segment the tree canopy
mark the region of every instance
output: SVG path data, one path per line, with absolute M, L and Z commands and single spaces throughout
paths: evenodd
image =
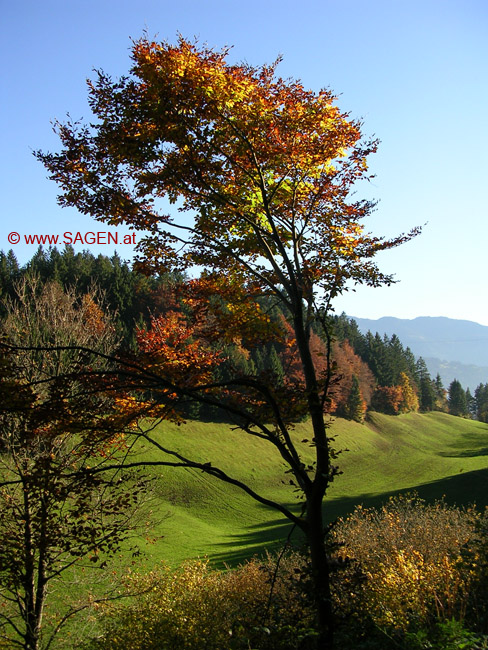
M 391 277 L 382 274 L 372 260 L 375 252 L 401 244 L 416 232 L 387 241 L 365 234 L 361 221 L 375 206 L 371 201 L 351 200 L 351 189 L 358 180 L 368 178 L 367 157 L 377 149 L 376 140 L 363 141 L 360 123 L 341 113 L 330 90 L 306 91 L 300 82 L 276 77 L 276 66 L 233 65 L 227 62 L 228 51 L 214 51 L 182 39 L 175 46 L 142 39 L 133 45 L 131 74 L 116 81 L 101 71 L 89 85 L 89 103 L 97 121 L 90 126 L 69 122 L 56 126 L 64 148 L 59 154 L 37 153 L 61 188 L 60 202 L 112 224 L 125 223 L 150 233 L 139 244 L 142 265 L 165 270 L 199 267 L 227 275 L 228 279 L 255 283 L 289 303 L 302 296 L 309 302 L 319 294 L 327 301 L 343 290 L 348 279 L 373 285 L 391 282 Z M 163 197 L 178 206 L 178 211 L 190 213 L 192 220 L 166 213 L 160 202 Z

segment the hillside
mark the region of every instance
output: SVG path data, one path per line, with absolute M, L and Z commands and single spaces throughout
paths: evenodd
M 411 349 L 415 356 L 422 356 L 426 362 L 430 373 L 434 377 L 438 372 L 446 386 L 455 378 L 459 380 L 465 388 L 470 387 L 472 391 L 478 384 L 488 382 L 488 327 L 471 321 L 451 319 L 443 317 L 419 317 L 411 320 L 386 317 L 375 320 L 352 317 L 357 323 L 360 331 L 364 334 L 369 331 L 389 336 L 396 334 L 403 344 Z
M 390 495 L 402 491 L 417 490 L 421 496 L 430 499 L 445 497 L 451 503 L 488 505 L 486 482 L 488 475 L 488 425 L 434 412 L 426 414 L 411 413 L 394 417 L 371 412 L 368 424 L 363 425 L 339 419 L 334 422 L 332 431 L 337 435 L 337 447 L 351 450 L 341 455 L 339 462 L 344 474 L 338 478 L 329 495 L 328 519 L 345 514 L 357 504 L 378 505 Z M 154 472 L 157 477 L 157 499 L 153 509 L 163 516 L 154 533 L 163 537 L 145 548 L 149 564 L 158 559 L 164 559 L 175 563 L 191 557 L 207 555 L 217 564 L 225 563 L 234 564 L 253 554 L 282 543 L 290 531 L 290 525 L 276 513 L 258 504 L 238 489 L 205 476 L 197 471 L 166 468 Z M 200 460 L 209 461 L 235 476 L 245 479 L 257 491 L 298 509 L 300 505 L 291 487 L 284 484 L 279 460 L 263 441 L 245 436 L 222 424 L 192 422 L 182 428 L 163 423 L 157 431 L 158 439 Z M 309 424 L 301 423 L 295 429 L 297 440 L 305 439 L 309 433 Z M 155 460 L 159 457 L 154 450 L 145 450 L 144 457 Z M 307 442 L 301 446 L 307 456 Z

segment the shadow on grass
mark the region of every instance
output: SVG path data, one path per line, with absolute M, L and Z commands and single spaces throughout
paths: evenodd
M 438 452 L 440 456 L 456 458 L 479 457 L 488 456 L 488 431 L 474 435 L 470 434 L 461 435 L 454 440 L 452 445 L 445 451 Z
M 390 497 L 413 492 L 428 502 L 443 499 L 449 504 L 460 506 L 476 505 L 480 510 L 488 505 L 488 468 L 459 474 L 405 489 L 377 494 L 363 494 L 352 497 L 345 497 L 326 501 L 324 513 L 327 522 L 333 521 L 337 518 L 347 516 L 360 503 L 366 508 L 381 507 Z M 230 536 L 229 541 L 219 543 L 222 552 L 212 553 L 210 557 L 212 564 L 220 567 L 224 565 L 235 566 L 256 555 L 261 556 L 267 552 L 276 553 L 282 549 L 292 529 L 292 524 L 283 518 L 277 518 L 275 511 L 267 509 L 271 517 L 267 522 L 249 526 L 246 531 Z M 296 528 L 291 537 L 292 544 L 299 546 L 303 543 L 303 536 Z
M 462 458 L 488 456 L 488 447 L 480 449 L 465 450 L 458 452 L 454 451 L 448 452 L 442 452 L 438 454 L 443 457 Z

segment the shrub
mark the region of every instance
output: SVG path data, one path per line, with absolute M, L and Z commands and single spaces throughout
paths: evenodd
M 488 574 L 488 513 L 483 516 L 471 509 L 461 509 L 439 502 L 429 505 L 415 496 L 392 498 L 379 510 L 358 507 L 350 517 L 337 523 L 330 546 L 336 570 L 333 574 L 334 605 L 339 625 L 338 644 L 343 650 L 450 649 L 477 650 L 488 647 L 488 638 L 481 635 L 487 628 Z M 201 650 L 250 650 L 307 650 L 314 647 L 313 607 L 309 607 L 309 569 L 306 557 L 290 551 L 281 561 L 275 580 L 276 560 L 270 557 L 264 560 L 255 559 L 234 570 L 212 571 L 206 561 L 190 562 L 175 570 L 163 565 L 149 574 L 129 576 L 124 593 L 135 595 L 126 605 L 109 603 L 97 607 L 101 633 L 88 647 L 92 650 Z
M 467 613 L 467 619 L 470 625 L 479 632 L 486 634 L 488 633 L 488 507 L 476 522 L 476 532 L 475 536 L 466 547 L 463 551 L 464 566 L 470 577 L 470 589 L 468 594 Z
M 337 598 L 339 602 L 347 602 L 349 610 L 364 627 L 369 622 L 387 632 L 404 632 L 428 626 L 434 621 L 464 620 L 474 576 L 468 571 L 462 557 L 476 537 L 476 527 L 479 516 L 472 510 L 463 510 L 438 501 L 430 506 L 415 496 L 392 498 L 381 510 L 357 508 L 350 517 L 340 523 L 335 534 L 344 544 L 341 551 L 342 558 L 353 558 L 348 574 L 337 586 Z
M 126 592 L 139 594 L 129 605 L 104 605 L 100 612 L 103 633 L 88 646 L 93 649 L 114 650 L 172 650 L 176 648 L 180 650 L 219 650 L 258 647 L 263 650 L 305 648 L 306 638 L 310 633 L 310 616 L 300 596 L 294 573 L 299 561 L 298 556 L 286 559 L 274 585 L 272 606 L 268 609 L 272 562 L 252 560 L 235 570 L 223 572 L 210 569 L 206 561 L 190 562 L 175 570 L 163 566 L 144 576 L 133 576 L 127 581 Z

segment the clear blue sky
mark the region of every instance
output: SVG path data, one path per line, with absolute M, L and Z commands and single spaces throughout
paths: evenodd
M 56 203 L 56 187 L 30 152 L 35 149 L 56 150 L 59 146 L 49 121 L 66 116 L 89 119 L 85 81 L 97 67 L 116 76 L 128 71 L 130 40 L 139 38 L 145 28 L 149 35 L 172 41 L 178 32 L 217 47 L 233 45 L 232 58 L 258 65 L 282 55 L 281 76 L 301 78 L 305 85 L 315 90 L 330 86 L 339 96 L 339 107 L 364 120 L 364 133 L 378 136 L 383 144 L 371 163 L 377 177 L 367 192 L 381 201 L 367 228 L 376 234 L 390 236 L 427 222 L 422 236 L 403 247 L 383 254 L 377 259 L 384 271 L 395 273 L 400 282 L 394 287 L 353 292 L 337 301 L 335 310 L 365 318 L 439 316 L 471 320 L 488 325 L 488 302 L 486 298 L 488 243 L 487 175 L 488 137 L 488 2 L 484 0 L 358 0 L 293 2 L 286 0 L 212 0 L 142 0 L 131 2 L 120 0 L 19 0 L 15 3 L 1 0 L 2 125 L 0 250 L 13 248 L 21 264 L 27 262 L 38 246 L 8 243 L 7 234 L 58 234 L 104 230 L 108 228 Z M 113 246 L 84 245 L 94 253 L 113 254 Z M 132 259 L 131 246 L 117 247 L 123 259 Z

